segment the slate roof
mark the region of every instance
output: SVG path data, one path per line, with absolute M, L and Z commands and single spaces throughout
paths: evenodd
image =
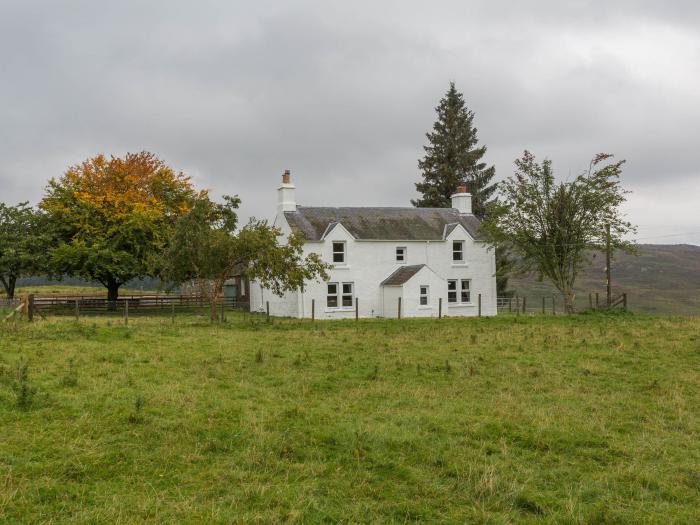
M 387 278 L 381 282 L 381 285 L 394 286 L 402 285 L 408 281 L 426 265 L 424 264 L 417 265 L 402 266 L 395 271 Z
M 454 208 L 374 207 L 310 207 L 298 206 L 296 212 L 285 212 L 285 217 L 293 229 L 299 230 L 307 241 L 320 241 L 331 224 L 340 223 L 358 240 L 442 240 L 460 223 L 475 240 L 485 240 L 479 232 L 480 220 L 473 215 L 462 215 Z

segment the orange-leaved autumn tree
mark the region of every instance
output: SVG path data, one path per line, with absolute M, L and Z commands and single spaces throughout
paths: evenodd
M 178 218 L 189 210 L 190 203 L 197 195 L 187 176 L 172 169 L 155 155 L 146 151 L 138 153 L 128 153 L 124 158 L 106 157 L 100 154 L 68 169 L 62 177 L 50 180 L 40 207 L 47 212 L 57 241 L 49 251 L 49 266 L 53 274 L 78 276 L 99 282 L 107 288 L 109 301 L 117 301 L 119 286 L 132 279 L 144 277 L 156 273 L 152 265 L 168 240 L 173 225 Z

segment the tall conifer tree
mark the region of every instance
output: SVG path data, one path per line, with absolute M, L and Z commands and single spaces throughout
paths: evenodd
M 466 107 L 462 94 L 457 91 L 454 82 L 450 82 L 450 87 L 436 109 L 438 118 L 433 127 L 433 131 L 426 134 L 429 144 L 424 147 L 425 155 L 418 165 L 422 173 L 423 181 L 415 184 L 417 191 L 422 194 L 421 198 L 411 201 L 415 207 L 451 207 L 451 197 L 459 185 L 465 185 L 472 196 L 472 205 L 473 213 L 482 220 L 485 216 L 487 204 L 498 186 L 493 180 L 495 176 L 495 166 L 488 167 L 482 159 L 486 152 L 486 147 L 478 145 L 477 130 L 474 126 L 474 113 Z M 512 263 L 504 249 L 497 247 L 496 251 L 498 295 L 509 295 L 507 275 Z
M 464 184 L 472 195 L 472 205 L 474 214 L 483 219 L 486 204 L 496 189 L 496 184 L 492 182 L 496 169 L 492 166 L 488 167 L 482 160 L 487 147 L 478 145 L 477 129 L 473 126 L 474 113 L 466 107 L 462 94 L 457 91 L 454 82 L 451 81 L 449 90 L 441 100 L 436 110 L 438 118 L 433 127 L 433 131 L 426 134 L 429 144 L 424 146 L 425 156 L 419 162 L 419 167 L 422 172 L 423 181 L 416 184 L 416 189 L 423 197 L 412 201 L 413 205 L 419 207 L 451 207 L 450 197 L 459 185 Z

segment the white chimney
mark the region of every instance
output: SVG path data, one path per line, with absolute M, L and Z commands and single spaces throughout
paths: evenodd
M 458 186 L 457 191 L 451 196 L 452 208 L 456 208 L 460 214 L 472 214 L 472 198 L 471 194 L 466 192 L 466 186 Z
M 285 170 L 282 176 L 282 183 L 278 189 L 278 211 L 296 211 L 295 191 L 295 187 L 291 182 L 290 170 Z

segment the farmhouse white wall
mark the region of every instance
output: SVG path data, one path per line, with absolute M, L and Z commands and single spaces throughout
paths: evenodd
M 334 265 L 329 272 L 329 282 L 353 283 L 354 295 L 359 301 L 359 313 L 360 317 L 395 316 L 399 293 L 402 298 L 402 317 L 438 316 L 438 299 L 442 298 L 443 316 L 478 316 L 478 294 L 482 296 L 482 315 L 496 315 L 495 253 L 485 242 L 474 240 L 464 227 L 458 224 L 444 240 L 434 241 L 357 240 L 338 222 L 326 234 L 322 241 L 305 241 L 303 254 L 318 253 L 325 262 L 332 262 L 332 242 L 346 242 L 346 263 Z M 304 291 L 287 293 L 281 298 L 260 287 L 259 283 L 251 283 L 251 308 L 263 310 L 269 300 L 271 316 L 311 317 L 312 301 L 315 301 L 315 317 L 321 319 L 354 318 L 356 307 L 327 308 L 327 282 L 307 282 Z M 471 303 L 454 305 L 448 303 L 447 279 L 471 279 Z M 427 265 L 401 287 L 381 287 L 381 282 L 403 265 L 421 265 Z M 273 224 L 281 228 L 285 239 L 293 230 L 284 215 L 290 204 L 289 192 L 295 190 L 285 185 L 284 209 L 279 209 Z M 452 263 L 452 242 L 456 240 L 464 241 L 464 263 Z M 428 285 L 430 289 L 430 308 L 419 307 L 419 285 Z M 396 263 L 396 247 L 406 247 L 405 263 Z

